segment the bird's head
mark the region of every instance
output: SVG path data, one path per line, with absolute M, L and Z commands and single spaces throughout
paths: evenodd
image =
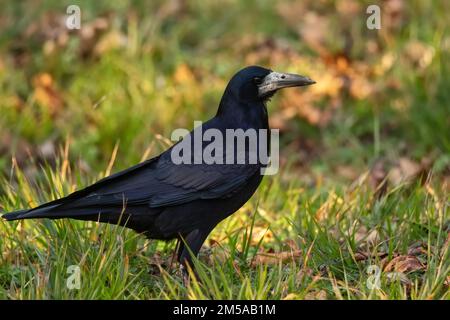
M 243 101 L 265 101 L 274 95 L 278 90 L 289 87 L 305 86 L 310 85 L 316 82 L 305 76 L 295 74 L 275 72 L 271 70 L 258 66 L 250 66 L 240 70 L 234 75 L 230 81 L 227 88 L 232 95 Z

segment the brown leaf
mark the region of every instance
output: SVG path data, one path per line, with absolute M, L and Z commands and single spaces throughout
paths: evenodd
M 354 256 L 356 261 L 364 261 L 370 258 L 372 259 L 379 258 L 384 258 L 388 254 L 384 252 L 368 253 L 360 251 L 357 251 Z
M 246 63 L 250 65 L 255 64 L 261 64 L 274 65 L 285 64 L 300 59 L 297 51 L 293 49 L 289 43 L 285 41 L 271 37 L 261 36 L 243 36 L 238 44 L 233 43 L 233 48 L 237 54 L 242 55 L 244 52 L 244 59 Z
M 404 12 L 405 5 L 404 4 L 404 0 L 386 0 L 383 5 L 382 16 L 383 25 L 387 29 L 400 28 L 403 23 L 405 15 Z
M 285 243 L 292 251 L 296 251 L 300 249 L 299 248 L 298 245 L 296 241 L 292 239 L 287 239 L 285 242 Z
M 306 3 L 302 1 L 291 1 L 289 2 L 285 1 L 277 2 L 277 12 L 289 26 L 296 30 L 298 27 L 299 21 L 299 17 L 303 16 L 306 12 L 308 8 Z
M 47 139 L 45 142 L 38 146 L 38 151 L 43 159 L 49 159 L 54 158 L 56 153 L 56 149 L 54 141 L 51 139 Z
M 403 284 L 407 286 L 411 286 L 412 284 L 411 280 L 407 277 L 407 275 L 401 272 L 390 272 L 386 274 L 386 276 L 388 280 L 388 282 L 392 282 L 399 281 Z
M 108 15 L 98 17 L 91 22 L 84 23 L 82 27 L 77 34 L 79 36 L 80 40 L 79 50 L 80 54 L 83 58 L 87 58 L 93 55 L 98 55 L 118 46 L 117 34 L 122 34 L 118 31 L 111 30 L 112 22 L 111 24 L 112 14 L 106 14 Z M 120 44 L 123 45 L 122 37 L 120 40 Z
M 431 46 L 417 40 L 413 40 L 406 45 L 405 50 L 405 54 L 407 59 L 411 62 L 413 66 L 417 67 L 422 70 L 426 69 L 431 63 L 435 54 L 434 48 Z
M 294 251 L 286 251 L 274 253 L 264 252 L 257 253 L 256 257 L 253 260 L 251 264 L 253 268 L 261 264 L 274 265 L 281 263 L 286 263 L 294 261 L 299 257 L 301 256 L 301 250 L 298 250 Z
M 359 175 L 359 173 L 354 166 L 346 165 L 339 165 L 336 167 L 336 171 L 338 175 L 343 177 L 349 180 L 355 180 Z
M 294 293 L 290 293 L 286 295 L 282 300 L 300 300 L 301 297 L 298 294 Z
M 446 253 L 449 248 L 450 244 L 450 231 L 448 231 L 447 234 L 447 238 L 442 247 L 440 250 L 440 256 L 443 257 Z
M 327 295 L 326 291 L 322 289 L 323 290 L 317 291 L 308 292 L 305 296 L 304 299 L 307 300 L 325 300 L 327 299 Z
M 394 271 L 404 273 L 408 273 L 425 269 L 425 267 L 422 263 L 416 256 L 408 255 L 402 255 L 392 259 L 386 266 L 383 271 L 387 272 Z
M 238 274 L 240 276 L 242 276 L 242 273 L 240 269 L 239 265 L 237 261 L 233 261 L 232 264 L 234 269 L 237 275 Z
M 419 242 L 412 245 L 408 248 L 408 255 L 414 256 L 427 255 L 427 251 L 424 247 L 422 242 Z
M 323 110 L 314 106 L 314 104 L 317 98 L 313 94 L 305 93 L 299 93 L 302 91 L 296 90 L 288 90 L 282 93 L 281 98 L 280 105 L 283 115 L 282 115 L 284 119 L 290 119 L 296 116 L 298 116 L 313 125 L 323 127 L 327 125 L 330 121 L 332 116 L 332 106 Z
M 368 259 L 369 255 L 366 254 L 362 252 L 356 252 L 354 256 L 355 256 L 355 260 L 358 261 L 363 261 L 367 259 Z
M 189 83 L 194 83 L 195 81 L 195 77 L 188 65 L 183 63 L 178 66 L 176 70 L 174 75 L 174 79 L 178 84 Z
M 373 166 L 370 171 L 369 182 L 371 186 L 375 191 L 375 194 L 376 198 L 379 198 L 386 193 L 387 189 L 387 172 L 385 168 L 385 163 L 382 159 L 378 159 Z
M 315 216 L 318 221 L 322 221 L 328 218 L 330 212 L 332 212 L 333 208 L 337 205 L 341 205 L 344 203 L 344 199 L 343 199 L 333 191 L 332 190 L 329 195 L 325 202 L 321 205 L 317 211 L 316 210 Z
M 329 54 L 326 44 L 326 39 L 330 29 L 329 20 L 324 16 L 319 15 L 313 11 L 309 11 L 301 18 L 302 24 L 299 32 L 302 37 L 303 41 L 307 44 L 314 50 L 318 53 L 323 56 Z
M 401 157 L 399 161 L 399 166 L 402 171 L 406 177 L 409 177 L 417 175 L 419 173 L 421 169 L 421 165 L 405 157 Z
M 127 39 L 126 35 L 117 30 L 112 30 L 101 37 L 95 45 L 94 44 L 93 52 L 95 56 L 101 56 L 107 52 L 123 47 L 125 47 L 127 43 Z
M 370 81 L 370 80 L 365 77 L 361 76 L 353 76 L 351 79 L 350 90 L 349 90 L 351 95 L 355 98 L 359 100 L 362 100 L 367 98 L 374 93 L 375 89 L 373 85 Z
M 357 243 L 364 242 L 371 245 L 376 245 L 379 241 L 380 237 L 378 231 L 375 229 L 369 230 L 364 226 L 362 226 L 356 231 L 355 236 L 355 240 Z
M 45 73 L 40 73 L 34 77 L 32 81 L 34 88 L 34 97 L 37 102 L 43 106 L 47 107 L 52 115 L 56 114 L 63 105 L 63 100 L 60 94 L 56 88 L 56 86 L 52 77 L 50 74 L 43 72 Z
M 317 83 L 315 84 L 309 89 L 314 95 L 321 96 L 337 97 L 341 92 L 341 90 L 344 86 L 344 80 L 338 75 L 331 72 L 327 72 L 323 74 L 314 75 L 314 79 Z M 298 91 L 293 91 L 296 92 Z
M 262 240 L 263 244 L 265 242 L 270 242 L 273 238 L 273 234 L 271 230 L 270 230 L 266 227 L 254 226 L 251 236 L 251 245 L 257 245 Z
M 304 282 L 305 277 L 313 277 L 314 274 L 313 270 L 309 268 L 304 266 L 297 272 L 295 279 L 296 284 L 299 285 L 303 284 Z
M 336 2 L 337 11 L 343 16 L 347 18 L 351 18 L 361 13 L 361 5 L 358 1 L 354 0 L 341 0 Z
M 162 258 L 161 254 L 157 252 L 153 256 L 148 259 L 148 273 L 152 275 L 159 275 L 161 274 L 161 270 L 162 268 L 166 268 L 171 263 L 166 261 Z
M 405 182 L 410 182 L 422 172 L 423 168 L 420 163 L 418 163 L 410 159 L 405 157 L 401 157 L 398 161 L 397 165 L 389 171 L 389 181 L 394 185 L 398 185 Z

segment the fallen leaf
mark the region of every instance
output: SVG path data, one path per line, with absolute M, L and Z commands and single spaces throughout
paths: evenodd
M 323 290 L 317 291 L 315 291 L 309 292 L 305 295 L 304 300 L 325 300 L 327 299 L 327 295 L 326 291 L 322 289 Z
M 336 171 L 338 175 L 343 177 L 349 180 L 354 180 L 360 175 L 354 166 L 346 165 L 340 165 L 336 167 Z
M 257 254 L 252 261 L 251 264 L 252 267 L 256 267 L 256 266 L 264 264 L 269 265 L 275 265 L 280 263 L 284 263 L 293 262 L 298 258 L 301 256 L 301 250 L 298 250 L 294 251 L 285 251 L 276 253 L 262 252 L 257 253 Z
M 450 246 L 450 231 L 448 231 L 447 234 L 447 238 L 442 247 L 440 250 L 440 256 L 443 257 L 446 253 Z
M 301 1 L 288 1 L 290 2 L 285 1 L 281 2 L 277 2 L 277 12 L 289 26 L 295 30 L 298 28 L 299 21 L 299 17 L 303 16 L 307 12 L 308 8 L 306 3 Z
M 45 142 L 38 146 L 38 151 L 43 159 L 48 159 L 55 158 L 56 150 L 55 144 L 53 140 L 51 139 L 47 139 Z
M 243 52 L 248 52 L 245 56 L 245 62 L 250 65 L 255 64 L 277 65 L 299 59 L 298 53 L 285 41 L 271 37 L 249 37 L 244 37 L 244 46 L 235 45 L 235 50 L 237 49 L 240 55 Z
M 178 66 L 175 72 L 174 76 L 174 80 L 179 84 L 189 83 L 193 83 L 195 82 L 195 78 L 193 73 L 189 67 L 188 65 L 183 63 Z
M 382 159 L 378 159 L 374 164 L 370 171 L 369 180 L 369 182 L 371 186 L 375 191 L 375 198 L 379 198 L 385 194 L 387 190 L 387 186 L 388 186 L 386 177 L 388 173 L 387 172 L 385 167 L 385 163 Z
M 330 28 L 329 21 L 326 17 L 319 15 L 312 11 L 308 11 L 301 19 L 302 23 L 299 29 L 300 34 L 304 42 L 307 44 L 320 55 L 324 56 L 329 54 L 326 44 L 326 38 L 329 33 Z
M 435 54 L 435 51 L 433 47 L 417 40 L 413 40 L 408 43 L 405 48 L 405 55 L 407 59 L 411 62 L 413 66 L 417 67 L 422 70 L 426 69 L 431 63 Z
M 303 284 L 304 282 L 305 277 L 313 277 L 314 273 L 312 269 L 304 266 L 297 272 L 295 279 L 296 284 L 299 285 Z
M 266 227 L 254 226 L 252 231 L 251 238 L 251 245 L 256 245 L 260 243 L 262 240 L 262 243 L 266 242 L 270 242 L 273 238 L 273 234 L 271 230 Z
M 380 238 L 378 231 L 375 229 L 369 230 L 364 226 L 362 226 L 356 231 L 355 236 L 355 240 L 357 243 L 364 242 L 373 246 L 377 244 L 379 242 Z
M 343 16 L 350 19 L 356 15 L 360 14 L 361 10 L 361 5 L 358 1 L 354 0 L 339 0 L 341 1 L 337 1 L 336 6 L 337 12 L 338 12 Z
M 382 19 L 384 28 L 382 29 L 394 29 L 399 28 L 403 25 L 405 15 L 404 14 L 404 9 L 405 5 L 403 0 L 386 0 L 383 2 Z
M 317 83 L 311 86 L 310 90 L 314 95 L 321 96 L 337 97 L 341 92 L 342 87 L 343 88 L 344 84 L 344 80 L 338 75 L 331 72 L 326 73 L 317 75 L 313 78 Z
M 413 285 L 412 284 L 411 280 L 407 277 L 407 275 L 401 272 L 390 272 L 386 274 L 386 278 L 388 279 L 388 282 L 394 282 L 399 281 L 403 284 L 409 286 Z
M 299 249 L 298 245 L 296 241 L 292 239 L 287 239 L 285 242 L 285 243 L 291 250 L 295 251 L 299 250 Z
M 408 158 L 404 157 L 401 157 L 399 161 L 399 166 L 402 171 L 406 177 L 408 177 L 416 175 L 420 172 L 421 168 L 420 164 L 417 163 Z
M 326 201 L 321 205 L 317 211 L 316 210 L 315 216 L 318 221 L 322 221 L 326 219 L 329 215 L 330 211 L 337 206 L 343 205 L 344 201 L 344 200 L 333 191 L 331 191 Z
M 35 99 L 39 104 L 48 108 L 51 115 L 55 115 L 59 111 L 63 105 L 63 101 L 62 97 L 58 91 L 52 77 L 49 73 L 38 73 L 33 79 L 32 83 L 34 87 L 34 91 L 33 95 Z
M 94 46 L 93 51 L 94 55 L 99 57 L 110 51 L 123 47 L 127 46 L 127 39 L 126 35 L 122 33 L 117 30 L 112 30 L 101 37 Z
M 416 271 L 424 270 L 425 269 L 425 265 L 415 256 L 409 255 L 401 255 L 394 258 L 388 263 L 384 269 L 385 272 L 389 272 L 394 271 L 404 273 L 408 273 Z
M 374 93 L 375 90 L 373 85 L 367 78 L 360 76 L 355 76 L 351 78 L 350 91 L 349 89 L 350 93 L 355 99 L 361 100 L 365 99 Z
M 300 300 L 300 296 L 298 294 L 292 293 L 290 293 L 286 295 L 282 300 Z
M 410 182 L 421 173 L 423 168 L 420 163 L 418 163 L 410 159 L 405 157 L 401 157 L 398 161 L 396 166 L 391 169 L 388 174 L 388 178 L 391 183 L 396 186 L 402 183 L 406 182 Z
M 419 242 L 412 245 L 408 248 L 407 254 L 412 256 L 427 255 L 427 251 L 424 247 L 422 242 Z
M 370 259 L 383 258 L 387 256 L 387 253 L 384 252 L 368 253 L 360 251 L 357 251 L 354 256 L 356 261 L 364 261 L 370 258 Z

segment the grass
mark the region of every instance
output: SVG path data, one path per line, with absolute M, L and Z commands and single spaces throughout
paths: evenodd
M 180 299 L 302 299 L 306 298 L 371 299 L 449 299 L 448 292 L 444 284 L 450 271 L 449 244 L 447 237 L 448 209 L 443 192 L 430 180 L 423 186 L 419 184 L 403 185 L 376 199 L 364 179 L 351 189 L 335 190 L 318 189 L 294 184 L 285 189 L 280 178 L 264 182 L 257 196 L 235 215 L 221 223 L 210 238 L 218 241 L 205 250 L 197 262 L 199 281 L 193 280 L 186 286 L 176 267 L 168 267 L 174 244 L 152 241 L 120 227 L 95 223 L 71 221 L 49 221 L 1 222 L 2 237 L 0 243 L 3 254 L 0 270 L 1 298 L 32 299 Z M 45 168 L 46 175 L 34 184 L 28 181 L 19 168 L 14 169 L 18 186 L 9 188 L 2 200 L 6 211 L 51 199 L 74 188 L 66 158 L 56 169 Z M 389 272 L 382 272 L 379 289 L 370 290 L 366 284 L 371 275 L 367 273 L 368 266 L 382 266 L 379 252 L 389 259 L 398 255 L 407 255 L 412 243 L 424 250 L 416 257 L 427 269 L 411 269 L 406 282 L 388 277 Z M 71 290 L 66 287 L 68 277 L 67 268 L 72 265 L 80 266 L 82 288 Z M 358 260 L 357 254 L 365 253 L 366 259 Z M 279 257 L 283 251 L 288 259 Z M 276 259 L 262 259 L 272 255 Z
M 449 299 L 450 263 L 449 251 L 450 125 L 448 4 L 429 1 L 410 1 L 396 14 L 385 4 L 380 4 L 384 13 L 382 30 L 370 32 L 365 27 L 365 6 L 360 2 L 355 12 L 346 13 L 349 1 L 303 1 L 303 7 L 289 1 L 228 1 L 220 5 L 212 1 L 173 2 L 153 1 L 151 5 L 133 1 L 80 3 L 84 28 L 94 28 L 94 38 L 59 27 L 52 17 L 65 12 L 66 4 L 60 1 L 12 2 L 3 6 L 0 20 L 4 31 L 0 37 L 0 206 L 4 212 L 30 207 L 64 195 L 165 150 L 172 129 L 192 126 L 194 120 L 205 120 L 212 116 L 226 82 L 236 70 L 247 64 L 262 64 L 277 70 L 308 74 L 319 83 L 305 90 L 289 90 L 275 97 L 269 107 L 272 126 L 281 128 L 281 172 L 265 179 L 253 198 L 235 214 L 221 223 L 211 234 L 196 264 L 200 278 L 185 284 L 171 258 L 175 243 L 151 241 L 124 228 L 88 222 L 39 220 L 8 223 L 0 220 L 0 299 L 445 299 Z M 68 289 L 69 266 L 80 267 L 80 289 Z M 302 29 L 314 33 L 320 44 L 302 34 Z M 315 28 L 309 30 L 307 21 L 313 19 Z

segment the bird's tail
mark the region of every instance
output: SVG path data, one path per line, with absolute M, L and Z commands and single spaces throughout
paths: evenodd
M 19 210 L 17 211 L 16 211 L 4 214 L 2 217 L 3 218 L 8 221 L 10 221 L 22 219 L 21 216 L 27 213 L 30 210 Z
M 2 218 L 3 218 L 8 221 L 37 218 L 58 218 L 51 214 L 51 209 L 55 208 L 56 205 L 49 205 L 51 206 L 36 207 L 38 208 L 20 210 L 4 214 L 3 214 Z

